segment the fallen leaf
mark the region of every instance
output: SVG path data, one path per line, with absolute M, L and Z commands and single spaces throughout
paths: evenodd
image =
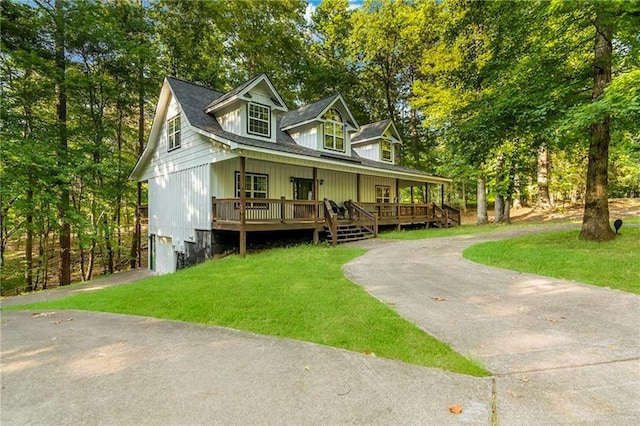
M 304 367 L 306 371 L 310 371 L 310 367 L 308 365 L 304 365 L 306 366 Z
M 33 314 L 32 318 L 34 319 L 36 318 L 47 317 L 55 314 L 57 312 L 43 312 L 45 313 L 41 313 Z
M 518 379 L 523 382 L 526 383 L 530 382 L 530 378 L 526 376 L 522 376 Z
M 435 296 L 431 297 L 431 299 L 437 302 L 441 302 L 446 300 L 447 299 L 440 297 Z
M 450 412 L 454 414 L 461 414 L 463 411 L 462 405 L 460 404 L 455 404 L 457 405 L 449 406 L 449 408 Z

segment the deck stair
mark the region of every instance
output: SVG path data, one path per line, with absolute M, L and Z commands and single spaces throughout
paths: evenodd
M 336 233 L 337 237 L 337 244 L 343 243 L 363 240 L 373 238 L 374 234 L 369 230 L 356 224 L 349 223 L 347 224 L 338 224 Z M 328 236 L 331 236 L 331 230 L 329 227 L 325 227 Z

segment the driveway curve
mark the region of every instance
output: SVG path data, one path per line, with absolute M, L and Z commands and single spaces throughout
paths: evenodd
M 399 314 L 437 338 L 448 343 L 459 352 L 480 361 L 495 374 L 496 415 L 501 424 L 556 424 L 561 423 L 640 424 L 640 296 L 584 284 L 495 268 L 474 263 L 463 258 L 462 251 L 473 244 L 541 231 L 537 226 L 487 234 L 408 241 L 370 240 L 353 244 L 370 249 L 367 253 L 344 266 L 346 276 L 383 302 L 393 305 Z M 546 226 L 544 231 L 568 229 L 564 226 L 553 228 Z

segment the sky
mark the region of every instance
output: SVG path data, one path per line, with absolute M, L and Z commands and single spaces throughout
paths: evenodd
M 305 13 L 305 18 L 309 21 L 311 20 L 311 16 L 315 9 L 322 1 L 323 0 L 307 0 L 307 7 Z M 364 0 L 349 0 L 349 7 L 353 9 L 362 6 Z

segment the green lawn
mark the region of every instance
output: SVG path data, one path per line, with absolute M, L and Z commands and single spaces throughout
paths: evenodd
M 463 254 L 466 259 L 485 264 L 525 272 L 566 279 L 620 290 L 640 295 L 640 227 L 623 227 L 615 240 L 600 243 L 578 240 L 579 231 L 538 234 L 506 240 L 477 244 L 466 249 Z
M 342 265 L 363 253 L 361 249 L 342 247 L 331 248 L 306 245 L 292 248 L 269 250 L 242 258 L 235 256 L 209 262 L 168 275 L 148 279 L 134 284 L 106 289 L 96 292 L 73 295 L 64 299 L 19 307 L 34 310 L 77 309 L 130 314 L 229 327 L 258 333 L 291 338 L 333 346 L 421 365 L 477 376 L 487 376 L 488 372 L 478 364 L 462 356 L 402 318 L 390 307 L 376 300 L 362 289 L 345 278 L 341 270 Z

